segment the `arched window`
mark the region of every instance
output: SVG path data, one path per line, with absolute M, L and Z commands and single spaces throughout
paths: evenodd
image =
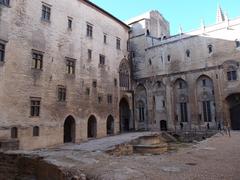
M 145 115 L 144 111 L 145 111 L 144 103 L 141 101 L 138 102 L 139 117 L 139 122 L 144 122 L 145 120 Z
M 33 135 L 34 137 L 39 136 L 39 128 L 40 127 L 36 126 L 34 127 L 33 128 Z
M 233 81 L 237 80 L 237 67 L 233 66 L 231 66 L 228 68 L 227 75 L 227 80 L 229 81 Z
M 129 88 L 129 80 L 130 76 L 129 67 L 127 63 L 121 63 L 119 70 L 119 75 L 120 87 Z
M 16 139 L 14 138 L 18 138 L 18 131 L 17 127 L 12 127 L 11 130 L 11 138 Z
M 208 46 L 208 52 L 210 55 L 213 51 L 213 47 L 210 43 Z

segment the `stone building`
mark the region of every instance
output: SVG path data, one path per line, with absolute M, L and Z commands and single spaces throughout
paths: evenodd
M 239 77 L 240 43 L 238 39 L 240 34 L 240 19 L 228 20 L 219 8 L 217 18 L 217 24 L 207 27 L 203 25 L 199 30 L 170 36 L 169 24 L 159 12 L 151 11 L 124 23 L 101 8 L 87 0 L 61 0 L 57 2 L 52 0 L 1 0 L 0 6 L 0 149 L 33 149 L 46 147 L 69 142 L 78 143 L 88 139 L 101 137 L 134 130 L 185 130 L 211 128 L 217 128 L 218 124 L 228 124 L 234 129 L 240 129 L 239 116 L 240 86 Z

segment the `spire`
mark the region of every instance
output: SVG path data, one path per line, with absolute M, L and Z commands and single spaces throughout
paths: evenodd
M 225 17 L 220 5 L 219 3 L 217 10 L 216 21 L 216 23 L 219 23 L 225 21 Z
M 181 24 L 179 26 L 179 33 L 182 34 L 183 34 L 183 30 Z

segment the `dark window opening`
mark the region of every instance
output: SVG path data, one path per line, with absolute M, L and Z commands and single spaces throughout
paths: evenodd
M 208 45 L 208 52 L 210 55 L 213 51 L 213 46 L 212 45 Z
M 120 50 L 121 48 L 121 41 L 118 37 L 116 40 L 116 48 Z
M 35 137 L 39 136 L 39 128 L 40 127 L 36 126 L 34 127 L 33 128 L 33 136 Z
M 16 127 L 12 127 L 11 130 L 11 138 L 14 139 L 18 138 L 18 128 Z
M 31 107 L 30 116 L 33 117 L 39 117 L 40 115 L 40 98 L 33 98 L 35 99 L 31 99 Z
M 112 104 L 112 95 L 108 95 L 107 98 L 107 100 L 108 104 Z
M 105 63 L 105 56 L 100 54 L 99 57 L 99 63 L 100 65 L 104 65 Z
M 58 101 L 59 101 L 63 102 L 66 101 L 66 88 L 63 86 L 58 86 Z
M 203 79 L 202 82 L 202 86 L 205 87 L 206 87 L 206 79 Z
M 144 122 L 145 118 L 144 107 L 144 103 L 143 102 L 139 102 L 139 109 L 138 107 L 139 111 L 139 122 Z
M 98 103 L 100 104 L 102 101 L 102 97 L 100 96 L 98 96 Z
M 97 86 L 97 81 L 94 80 L 92 84 L 95 89 Z
M 0 0 L 0 4 L 1 4 L 5 6 L 9 6 L 10 2 L 10 0 Z
M 233 70 L 232 71 L 228 71 L 227 73 L 227 77 L 228 81 L 232 81 L 237 80 L 237 71 Z
M 184 103 L 180 103 L 181 118 L 181 122 L 188 122 L 188 115 L 187 104 L 185 101 Z
M 114 82 L 114 86 L 117 87 L 117 79 L 115 77 Z
M 74 21 L 70 18 L 68 18 L 68 29 L 71 30 L 72 30 L 72 21 Z
M 104 44 L 107 44 L 107 36 L 108 35 L 104 34 L 103 39 L 104 40 Z
M 187 50 L 186 52 L 186 56 L 189 57 L 190 57 L 190 50 Z
M 86 95 L 88 95 L 89 97 L 90 93 L 90 88 L 86 88 Z
M 71 75 L 75 74 L 75 60 L 74 59 L 66 58 L 66 62 L 67 74 L 73 74 Z
M 164 99 L 162 102 L 162 107 L 165 108 L 165 104 L 166 106 Z
M 150 58 L 149 61 L 149 65 L 152 65 L 152 62 Z
M 167 57 L 168 61 L 171 61 L 171 56 L 169 54 Z
M 3 62 L 5 57 L 5 44 L 0 43 L 0 62 Z
M 43 64 L 43 54 L 41 53 L 36 52 L 32 52 L 32 68 L 42 70 Z
M 92 50 L 90 49 L 88 49 L 88 60 L 91 60 L 92 58 Z
M 235 43 L 237 48 L 240 47 L 240 42 L 237 38 L 237 40 L 235 40 Z
M 202 104 L 203 108 L 203 112 L 204 122 L 211 122 L 212 121 L 211 110 L 211 106 L 210 101 L 203 101 Z
M 89 24 L 87 24 L 87 36 L 91 38 L 92 38 L 93 32 L 93 26 Z
M 49 21 L 50 21 L 51 12 L 51 8 L 50 7 L 46 5 L 42 5 L 42 20 Z

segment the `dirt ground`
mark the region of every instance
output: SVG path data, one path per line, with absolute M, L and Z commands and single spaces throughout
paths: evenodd
M 100 139 L 94 140 L 78 145 L 71 144 L 60 146 L 56 148 L 29 152 L 24 152 L 30 154 L 39 155 L 51 163 L 67 168 L 80 169 L 87 175 L 88 179 L 119 180 L 202 180 L 240 180 L 240 132 L 234 131 L 236 132 L 231 132 L 231 138 L 227 135 L 218 134 L 211 138 L 198 143 L 190 144 L 186 146 L 181 146 L 177 151 L 165 153 L 161 155 L 149 155 L 151 154 L 141 155 L 135 154 L 133 155 L 117 157 L 106 154 L 104 151 L 115 145 L 123 143 L 140 136 L 149 134 L 151 133 L 132 133 Z

